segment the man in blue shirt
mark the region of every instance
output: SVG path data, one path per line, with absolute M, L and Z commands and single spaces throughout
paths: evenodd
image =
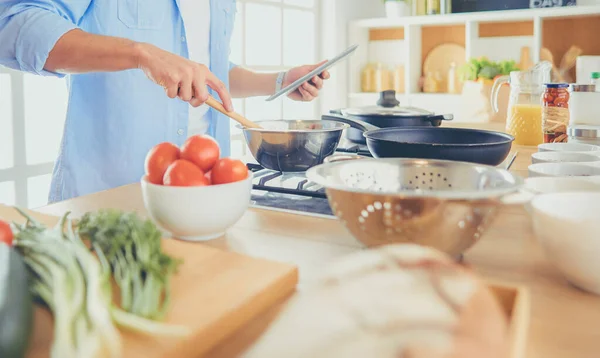
M 186 138 L 190 105 L 196 107 L 204 103 L 210 93 L 221 99 L 227 109 L 232 110 L 231 97 L 247 97 L 273 94 L 278 80 L 285 86 L 309 72 L 317 65 L 297 67 L 282 75 L 256 73 L 229 63 L 230 42 L 236 9 L 236 0 L 210 0 L 210 68 L 189 60 L 185 28 L 177 0 L 0 0 L 0 65 L 34 74 L 60 77 L 68 74 L 69 103 L 59 157 L 55 165 L 49 200 L 54 202 L 135 182 L 143 176 L 143 163 L 147 151 L 157 143 L 166 141 L 181 145 Z M 208 112 L 209 132 L 221 145 L 223 155 L 228 156 L 230 143 L 230 119 L 213 110 Z M 315 98 L 329 73 L 308 82 L 290 96 L 293 100 L 309 101 Z

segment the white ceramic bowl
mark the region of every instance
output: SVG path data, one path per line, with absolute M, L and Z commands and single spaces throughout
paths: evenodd
M 600 162 L 600 156 L 582 153 L 580 152 L 558 152 L 546 151 L 532 154 L 532 164 L 543 163 L 556 163 L 569 162 L 573 163 L 596 162 Z
M 224 235 L 225 231 L 239 220 L 248 208 L 251 200 L 252 180 L 253 176 L 250 172 L 248 178 L 242 181 L 228 184 L 197 187 L 177 187 L 157 185 L 148 182 L 144 177 L 141 182 L 144 203 L 147 211 L 156 224 L 176 238 L 191 241 L 204 241 L 214 239 Z
M 532 209 L 533 225 L 536 235 L 544 248 L 549 259 L 562 273 L 566 279 L 576 286 L 600 295 L 600 245 L 600 221 L 597 216 L 600 211 L 600 193 L 558 193 L 541 195 L 532 200 Z
M 533 178 L 529 178 L 525 180 L 525 188 L 535 194 L 545 194 L 565 192 L 600 192 L 600 177 L 535 177 Z
M 581 177 L 600 176 L 600 167 L 590 165 L 574 163 L 540 163 L 536 164 L 533 164 L 528 167 L 529 173 L 529 177 L 567 177 L 576 176 Z
M 571 143 L 546 143 L 538 145 L 538 151 L 541 152 L 551 151 L 554 152 L 560 151 L 575 152 L 600 151 L 600 146 L 590 145 L 591 144 Z

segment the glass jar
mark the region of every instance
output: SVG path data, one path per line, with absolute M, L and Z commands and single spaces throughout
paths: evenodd
M 375 92 L 382 92 L 388 90 L 393 90 L 392 72 L 387 68 L 389 67 L 377 62 L 375 70 Z
M 491 92 L 493 109 L 497 114 L 498 110 L 498 96 L 501 86 L 507 83 L 510 83 L 510 90 L 509 101 L 507 110 L 506 131 L 510 134 L 515 137 L 515 144 L 519 145 L 536 146 L 543 143 L 542 120 L 542 107 L 540 101 L 541 96 L 544 91 L 544 83 L 550 82 L 550 77 L 552 66 L 549 62 L 544 61 L 525 71 L 515 71 L 511 72 L 510 76 L 504 76 L 496 80 Z
M 570 125 L 600 125 L 600 92 L 596 92 L 596 86 L 588 84 L 571 84 L 569 88 L 570 94 L 569 108 L 570 114 Z
M 574 126 L 569 126 L 567 130 L 568 138 L 568 142 L 571 143 L 589 144 L 596 145 L 600 146 L 600 126 L 578 125 Z
M 440 91 L 440 81 L 438 80 L 438 76 L 432 72 L 428 72 L 426 76 L 425 77 L 423 87 L 423 92 L 428 93 L 436 93 Z
M 565 83 L 549 83 L 544 86 L 545 90 L 542 99 L 542 129 L 544 137 L 544 143 L 556 143 L 568 141 L 567 128 L 569 124 L 569 91 L 568 93 L 569 84 Z
M 375 78 L 376 74 L 376 68 L 374 64 L 370 63 L 363 68 L 361 75 L 361 92 L 376 92 L 376 82 Z

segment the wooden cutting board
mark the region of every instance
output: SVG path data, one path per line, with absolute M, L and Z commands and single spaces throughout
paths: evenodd
M 184 339 L 162 338 L 123 332 L 123 357 L 164 358 L 162 357 L 195 358 L 200 357 L 248 322 L 272 306 L 281 302 L 294 292 L 298 279 L 297 269 L 291 265 L 253 258 L 212 248 L 199 244 L 166 239 L 162 242 L 164 250 L 171 255 L 185 260 L 172 282 L 172 296 L 171 309 L 165 321 L 191 328 L 192 334 Z M 53 335 L 52 330 L 52 317 L 49 311 L 38 307 L 35 316 L 35 327 L 28 358 L 48 357 Z M 7 221 L 24 222 L 23 218 L 12 208 L 0 205 L 0 218 Z M 32 217 L 49 226 L 53 226 L 59 218 L 32 212 Z

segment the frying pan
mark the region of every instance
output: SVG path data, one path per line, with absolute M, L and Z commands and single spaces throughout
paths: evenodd
M 322 120 L 336 121 L 348 124 L 352 127 L 363 131 L 369 150 L 374 157 L 379 158 L 399 157 L 404 158 L 438 159 L 468 162 L 495 166 L 503 162 L 509 154 L 514 137 L 501 132 L 471 129 L 429 127 L 413 127 L 379 128 L 371 124 L 342 116 L 330 115 L 323 115 Z

